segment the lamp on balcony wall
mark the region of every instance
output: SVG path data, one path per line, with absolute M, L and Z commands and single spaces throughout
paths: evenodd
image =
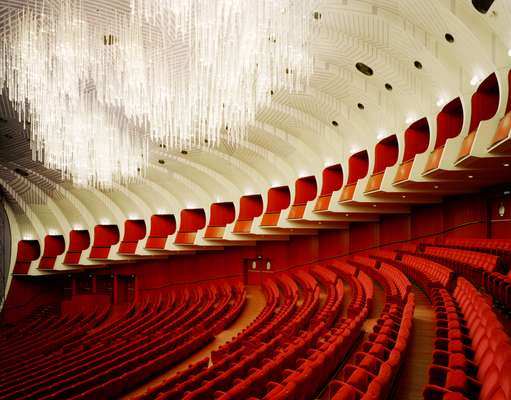
M 505 206 L 503 202 L 500 202 L 499 208 L 498 209 L 498 213 L 500 217 L 504 217 L 506 210 Z

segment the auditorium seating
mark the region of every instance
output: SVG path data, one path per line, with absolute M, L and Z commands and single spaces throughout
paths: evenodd
M 403 305 L 399 297 L 385 295 L 389 301 L 385 303 L 379 319 L 373 328 L 373 332 L 367 338 L 358 348 L 352 359 L 352 363 L 345 365 L 335 378 L 328 385 L 329 398 L 337 400 L 370 398 L 383 399 L 387 397 L 391 391 L 392 383 L 397 374 L 409 342 L 413 312 L 415 305 L 414 295 L 406 293 Z M 403 279 L 402 273 L 394 269 L 390 269 L 384 274 L 375 269 L 377 274 L 381 274 L 385 279 L 390 281 L 388 285 L 383 286 L 385 291 L 393 291 L 391 283 L 406 283 L 406 278 Z
M 196 285 L 138 299 L 120 318 L 98 327 L 106 315 L 104 309 L 84 317 L 80 314 L 70 318 L 64 316 L 55 320 L 56 325 L 70 328 L 62 329 L 61 336 L 51 341 L 53 347 L 40 345 L 40 339 L 22 341 L 12 349 L 20 355 L 6 358 L 2 365 L 0 399 L 54 399 L 65 398 L 88 399 L 105 399 L 115 397 L 179 361 L 184 359 L 213 339 L 214 335 L 230 323 L 240 313 L 245 301 L 245 289 L 241 284 L 224 284 Z M 39 356 L 33 348 L 45 353 L 50 349 L 49 353 Z M 69 329 L 74 335 L 68 334 Z
M 152 385 L 132 399 L 136 400 L 191 399 L 227 399 L 272 400 L 326 398 L 336 400 L 375 400 L 390 398 L 399 371 L 408 354 L 415 303 L 412 282 L 418 285 L 430 299 L 435 317 L 432 362 L 427 371 L 427 383 L 423 391 L 425 400 L 511 399 L 510 385 L 506 374 L 511 364 L 511 340 L 484 297 L 464 276 L 474 278 L 474 270 L 485 273 L 484 288 L 494 287 L 497 299 L 502 255 L 448 247 L 429 244 L 401 244 L 392 249 L 378 250 L 362 255 L 348 256 L 267 275 L 260 286 L 266 303 L 258 314 L 230 340 L 212 350 L 211 355 L 192 363 Z M 245 287 L 240 283 L 216 282 L 209 284 L 188 285 L 139 297 L 116 318 L 109 318 L 110 308 L 104 306 L 73 314 L 35 314 L 15 326 L 5 329 L 0 336 L 0 347 L 6 356 L 1 359 L 0 399 L 104 399 L 117 398 L 188 358 L 236 320 L 246 303 Z M 378 290 L 384 290 L 380 314 L 372 316 Z M 367 333 L 362 330 L 368 316 L 377 317 Z M 346 288 L 350 299 L 349 304 L 343 304 Z
M 478 395 L 481 400 L 492 399 L 511 399 L 511 382 L 509 375 L 511 364 L 511 341 L 489 305 L 473 285 L 463 278 L 459 278 L 454 294 L 454 298 L 459 306 L 458 310 L 455 303 L 450 303 L 455 307 L 451 312 L 454 317 L 459 316 L 461 311 L 466 323 L 458 323 L 460 328 L 453 328 L 447 332 L 447 336 L 444 340 L 444 353 L 437 356 L 438 361 L 443 359 L 447 366 L 439 366 L 430 371 L 430 375 L 436 384 L 427 386 L 425 390 L 425 398 L 430 399 L 444 398 L 447 393 L 460 392 L 470 398 Z M 467 355 L 474 358 L 472 362 L 466 360 Z M 445 385 L 437 385 L 441 381 Z

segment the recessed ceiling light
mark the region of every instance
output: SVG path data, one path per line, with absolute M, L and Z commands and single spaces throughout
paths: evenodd
M 469 179 L 473 179 L 475 177 L 472 175 L 468 175 L 468 177 Z
M 439 187 L 440 186 L 436 185 L 435 184 L 434 189 L 439 189 Z
M 503 163 L 504 168 L 505 167 L 509 167 L 511 165 L 508 163 Z
M 419 68 L 419 70 L 423 68 L 422 64 L 421 62 L 416 60 L 415 62 L 414 60 L 414 65 L 418 70 Z
M 445 36 L 446 41 L 450 43 L 453 43 L 454 41 L 454 36 L 452 34 L 448 33 L 446 33 Z
M 344 215 L 347 217 L 349 217 L 349 214 L 347 213 Z
M 402 198 L 406 198 L 406 195 L 402 195 Z
M 392 85 L 388 83 L 385 83 L 385 89 L 389 91 L 392 91 L 393 89 Z
M 355 64 L 357 70 L 367 76 L 371 76 L 374 74 L 374 70 L 373 72 L 372 68 L 361 62 L 359 62 Z
M 511 191 L 504 191 L 503 193 L 504 195 L 508 195 L 511 194 Z
M 480 80 L 479 76 L 475 75 L 471 78 L 470 83 L 471 86 L 476 86 L 480 81 Z
M 335 120 L 334 120 L 331 122 L 333 126 L 337 127 L 338 126 L 338 122 Z
M 365 106 L 361 103 L 358 103 L 357 106 L 360 110 L 364 110 Z
M 373 203 L 372 207 L 376 207 L 378 205 L 374 204 Z

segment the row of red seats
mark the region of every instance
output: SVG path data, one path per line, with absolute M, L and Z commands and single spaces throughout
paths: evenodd
M 484 278 L 486 274 L 496 271 L 500 264 L 500 258 L 493 255 L 465 250 L 453 249 L 445 247 L 428 246 L 425 247 L 423 252 L 419 252 L 414 255 L 429 259 L 439 263 L 455 271 L 457 275 L 464 277 L 479 287 L 484 285 Z
M 132 397 L 132 400 L 153 400 L 162 392 L 169 390 L 174 387 L 184 382 L 194 375 L 196 375 L 204 371 L 208 368 L 209 362 L 209 357 L 200 360 L 199 361 L 189 365 L 187 369 L 178 372 L 170 377 L 163 380 L 157 385 L 149 387 L 145 392 L 139 395 Z
M 361 310 L 354 319 L 348 318 L 337 318 L 335 324 L 328 326 L 320 323 L 309 329 L 314 332 L 319 332 L 318 340 L 312 342 L 306 352 L 306 357 L 296 360 L 295 364 L 290 366 L 279 374 L 274 374 L 271 380 L 264 387 L 264 392 L 260 387 L 252 392 L 244 392 L 251 395 L 248 400 L 255 400 L 262 395 L 264 400 L 291 399 L 306 399 L 313 398 L 327 381 L 332 373 L 336 370 L 340 362 L 345 356 L 360 333 L 361 327 L 367 316 L 368 312 L 367 303 L 356 305 L 352 304 L 352 308 L 361 306 Z M 343 278 L 353 283 L 358 281 L 358 286 L 352 286 L 352 293 L 354 289 L 364 291 L 364 287 L 349 269 L 343 272 L 343 265 L 329 266 Z M 336 312 L 343 298 L 337 298 L 336 305 L 329 310 Z M 323 280 L 332 287 L 337 279 Z M 350 303 L 359 302 L 358 296 L 353 296 Z M 243 397 L 219 397 L 224 400 Z M 335 297 L 335 291 L 326 291 Z M 365 295 L 360 296 L 363 300 Z M 325 304 L 329 303 L 328 298 Z
M 511 256 L 511 240 L 501 239 L 475 238 L 446 238 L 442 240 L 440 239 L 435 242 L 439 246 L 443 245 L 454 248 L 466 249 L 498 255 L 504 256 L 508 258 Z
M 190 320 L 181 326 L 181 330 L 188 329 L 191 339 L 168 354 L 164 354 L 156 353 L 157 357 L 150 359 L 147 363 L 119 376 L 76 397 L 76 399 L 109 399 L 120 390 L 124 390 L 128 386 L 132 387 L 141 382 L 154 375 L 155 371 L 160 371 L 170 364 L 190 356 L 194 352 L 212 339 L 216 331 L 225 329 L 226 325 L 219 327 L 217 319 L 219 314 L 216 312 L 224 308 L 225 301 L 220 300 L 216 306 L 216 310 L 212 310 L 206 313 L 201 312 L 197 314 Z M 245 289 L 239 284 L 233 286 L 232 290 L 235 294 L 231 297 L 231 289 L 229 285 L 223 285 L 223 289 L 224 294 L 229 293 L 228 300 L 232 301 L 231 308 L 235 314 L 239 313 L 241 306 L 245 304 Z M 228 315 L 227 319 L 219 319 L 225 323 L 230 323 L 232 318 Z M 203 307 L 203 311 L 208 309 Z M 231 314 L 230 310 L 227 314 Z
M 468 336 L 468 329 L 462 313 L 458 304 L 446 288 L 431 288 L 429 295 L 435 314 L 435 338 L 432 364 L 428 371 L 429 381 L 425 387 L 423 395 L 425 400 L 440 400 L 444 399 L 457 400 L 464 400 L 470 398 L 478 398 L 480 387 L 477 377 L 477 365 L 473 362 L 474 353 L 472 342 Z
M 319 304 L 319 290 L 317 282 L 312 276 L 304 271 L 299 271 L 292 274 L 283 274 L 278 277 L 285 298 L 293 299 L 298 296 L 299 289 L 295 282 L 299 282 L 302 288 L 303 300 L 301 307 L 297 306 L 294 312 L 281 327 L 280 331 L 284 333 L 284 340 L 273 350 L 285 353 L 283 358 L 278 359 L 279 363 L 264 370 L 278 371 L 280 367 L 284 367 L 297 358 L 303 356 L 303 351 L 315 337 L 311 332 L 304 332 L 296 336 L 298 331 L 303 327 Z M 263 359 L 249 356 L 241 362 L 218 376 L 198 389 L 185 395 L 183 399 L 210 399 L 220 397 L 232 386 L 233 380 L 246 380 L 248 371 L 255 368 L 263 368 L 265 364 Z M 252 338 L 251 344 L 257 346 L 264 343 L 264 341 L 275 335 L 275 325 L 270 324 L 267 329 L 271 333 L 267 338 L 260 333 Z M 259 379 L 265 379 L 263 374 Z
M 310 324 L 313 327 L 317 325 L 321 322 L 325 322 L 326 327 L 330 327 L 338 317 L 341 310 L 344 293 L 344 286 L 342 280 L 332 271 L 323 266 L 319 265 L 311 268 L 310 272 L 317 277 L 324 287 L 326 291 L 326 298 L 324 302 L 324 305 L 319 312 L 315 314 Z
M 60 362 L 50 364 L 39 374 L 35 371 L 31 378 L 23 377 L 23 385 L 18 388 L 14 387 L 10 388 L 12 397 L 30 396 L 36 394 L 41 397 L 45 395 L 64 388 L 76 381 L 81 371 L 85 368 L 97 368 L 101 374 L 99 367 L 107 368 L 121 361 L 118 357 L 126 357 L 139 349 L 147 340 L 133 334 L 133 340 L 129 340 L 130 334 L 127 340 L 119 339 L 116 334 L 127 334 L 134 331 L 143 323 L 161 312 L 162 299 L 160 295 L 156 301 L 152 301 L 148 298 L 141 302 L 141 306 L 134 316 L 123 324 L 118 324 L 116 330 L 103 330 L 96 335 L 92 335 L 83 341 L 83 346 L 75 351 L 70 351 L 62 356 Z
M 357 256 L 352 260 L 347 261 L 366 273 L 383 288 L 385 295 L 385 302 L 396 302 L 400 301 L 400 297 L 398 289 L 392 279 L 385 275 L 379 272 L 376 267 L 377 261 L 367 256 Z
M 406 301 L 407 297 L 410 292 L 411 288 L 411 284 L 407 277 L 398 269 L 387 263 L 381 263 L 379 270 L 380 273 L 388 277 L 387 279 L 391 280 L 394 284 L 397 289 L 399 295 L 399 299 L 400 303 L 404 303 Z
M 467 378 L 468 382 L 476 383 L 474 379 L 478 370 L 472 360 L 473 352 L 470 339 L 466 337 L 467 329 L 459 308 L 447 289 L 452 286 L 453 273 L 450 269 L 429 260 L 407 254 L 403 255 L 400 261 L 394 259 L 395 253 L 390 252 L 380 253 L 373 256 L 390 263 L 408 275 L 426 292 L 434 307 L 436 329 L 432 365 L 429 369 L 429 381 L 424 390 L 424 399 L 429 400 L 466 400 L 465 394 L 457 391 L 456 380 L 461 375 Z M 477 383 L 475 389 L 474 396 L 477 392 Z M 474 390 L 474 386 L 468 390 Z
M 252 324 L 243 333 L 212 353 L 213 365 L 200 373 L 189 378 L 169 390 L 164 390 L 158 395 L 157 399 L 182 399 L 186 396 L 204 398 L 214 397 L 215 392 L 226 388 L 235 379 L 240 379 L 247 372 L 247 368 L 253 368 L 277 348 L 290 341 L 290 336 L 276 333 L 284 330 L 296 311 L 299 291 L 293 278 L 285 274 L 277 275 L 275 283 L 272 278 L 265 282 L 265 290 L 267 305 L 272 304 L 269 308 L 265 307 L 257 319 L 256 324 Z M 274 314 L 275 306 L 275 299 L 279 304 L 279 311 Z M 244 368 L 230 369 L 230 365 L 240 365 Z
M 426 259 L 408 254 L 404 254 L 400 257 L 400 261 L 396 260 L 397 254 L 393 252 L 378 252 L 371 256 L 388 263 L 398 268 L 415 281 L 428 294 L 431 289 L 437 287 L 442 287 L 450 289 L 453 287 L 454 279 L 454 272 L 450 269 L 442 265 Z
M 86 355 L 87 346 L 84 344 L 85 339 L 89 338 L 92 332 L 102 332 L 104 328 L 91 329 L 84 337 L 68 343 L 62 346 L 62 348 L 50 354 L 44 354 L 37 357 L 28 358 L 25 362 L 21 362 L 15 365 L 8 371 L 4 370 L 0 378 L 0 386 L 4 386 L 14 390 L 16 382 L 24 386 L 35 377 L 42 379 L 63 370 L 68 369 L 71 361 L 82 358 Z M 135 307 L 130 307 L 122 319 L 130 320 L 129 318 L 135 311 Z M 101 354 L 91 349 L 91 355 L 96 356 Z M 115 323 L 111 323 L 104 326 L 115 326 Z
M 326 266 L 347 280 L 351 290 L 351 296 L 352 300 L 347 308 L 347 316 L 352 319 L 359 315 L 366 306 L 370 313 L 372 297 L 370 292 L 369 294 L 370 298 L 368 302 L 367 298 L 367 294 L 365 289 L 359 279 L 355 276 L 359 271 L 354 267 L 340 261 L 334 260 Z
M 473 361 L 478 366 L 476 379 L 471 379 L 466 373 L 446 367 L 444 371 L 446 378 L 448 387 L 444 390 L 444 394 L 455 391 L 463 393 L 470 397 L 474 391 L 481 400 L 511 399 L 511 381 L 509 373 L 511 369 L 511 340 L 484 297 L 476 290 L 472 284 L 463 278 L 459 278 L 457 287 L 454 292 L 454 297 L 457 302 L 466 322 L 465 329 L 452 329 L 453 333 L 449 332 L 450 338 L 460 340 L 464 346 L 471 340 L 473 351 Z
M 353 357 L 353 364 L 346 364 L 336 378 L 332 380 L 328 386 L 329 398 L 336 400 L 383 399 L 388 396 L 409 342 L 415 304 L 414 295 L 409 293 L 404 307 L 395 303 L 386 303 L 380 317 L 377 322 L 367 340 L 360 345 L 360 350 Z
M 511 276 L 505 275 L 498 272 L 493 272 L 485 275 L 485 283 L 484 288 L 489 292 L 499 305 L 509 312 L 511 312 Z
M 26 340 L 19 343 L 11 349 L 6 349 L 2 357 L 0 364 L 0 370 L 6 375 L 11 371 L 15 370 L 16 366 L 26 364 L 30 358 L 44 357 L 48 353 L 57 350 L 67 342 L 79 339 L 85 335 L 87 331 L 103 321 L 108 310 L 99 308 L 89 314 L 79 313 L 73 317 L 68 317 L 60 318 L 61 323 L 52 324 L 52 329 L 46 330 L 40 335 L 29 335 L 26 342 Z
M 227 325 L 241 310 L 245 301 L 244 289 L 240 285 L 233 287 L 223 285 L 219 287 L 215 286 L 195 287 L 192 291 L 187 288 L 177 295 L 168 296 L 164 298 L 160 295 L 156 301 L 144 300 L 129 310 L 129 318 L 125 321 L 117 321 L 99 329 L 90 332 L 84 340 L 60 354 L 60 362 L 46 364 L 43 360 L 35 360 L 40 369 L 31 371 L 23 366 L 29 377 L 14 372 L 8 378 L 2 377 L 2 384 L 12 382 L 1 394 L 1 398 L 71 398 L 75 396 L 82 398 L 98 398 L 114 397 L 118 394 L 188 356 L 213 338 L 214 333 L 220 328 L 219 321 Z M 59 358 L 59 354 L 49 356 L 50 359 Z M 48 370 L 49 365 L 53 367 L 53 371 Z
M 280 293 L 276 282 L 272 279 L 267 279 L 263 282 L 262 286 L 266 301 L 263 309 L 254 320 L 235 337 L 212 352 L 211 357 L 212 362 L 215 363 L 226 357 L 230 353 L 238 349 L 242 346 L 244 340 L 254 334 L 258 333 L 268 322 L 272 318 L 279 303 Z

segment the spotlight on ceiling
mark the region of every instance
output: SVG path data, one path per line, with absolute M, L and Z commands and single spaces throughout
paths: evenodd
M 479 84 L 480 82 L 481 81 L 479 76 L 478 75 L 474 75 L 471 79 L 470 81 L 470 85 L 473 86 L 475 86 Z

